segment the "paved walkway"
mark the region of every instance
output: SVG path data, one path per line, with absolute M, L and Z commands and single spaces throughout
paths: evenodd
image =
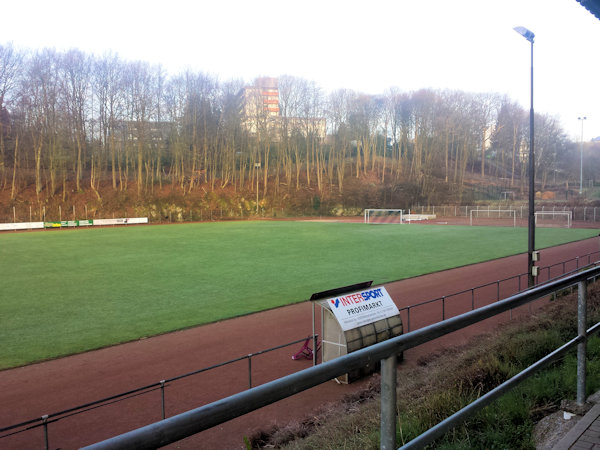
M 559 442 L 554 448 L 556 450 L 565 450 L 569 449 L 576 450 L 600 449 L 600 403 L 598 403 L 583 417 L 577 423 Z

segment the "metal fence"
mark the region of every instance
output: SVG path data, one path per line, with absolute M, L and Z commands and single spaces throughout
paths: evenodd
M 259 217 L 286 217 L 284 212 L 276 209 L 255 211 L 246 211 L 239 209 L 218 207 L 214 208 L 205 207 L 185 208 L 170 206 L 162 208 L 142 207 L 125 207 L 119 210 L 108 213 L 88 208 L 86 204 L 82 207 L 57 205 L 34 207 L 30 205 L 19 205 L 0 210 L 0 223 L 19 223 L 23 222 L 75 220 L 107 218 L 148 217 L 151 223 L 169 223 L 215 221 L 236 220 L 241 220 Z
M 112 209 L 108 212 L 93 207 L 68 205 L 41 205 L 37 206 L 21 204 L 0 209 L 0 223 L 11 223 L 45 221 L 54 221 L 130 217 L 147 217 L 151 223 L 170 223 L 242 220 L 261 218 L 284 218 L 302 216 L 319 216 L 318 211 L 307 209 L 299 211 L 276 207 L 254 209 L 244 209 L 227 206 L 219 206 L 209 205 L 190 207 L 182 207 L 174 205 L 152 205 L 123 207 L 117 210 Z
M 528 210 L 528 205 L 524 204 L 512 204 L 504 202 L 498 203 L 491 203 L 487 205 L 449 205 L 429 206 L 419 205 L 411 207 L 410 212 L 414 214 L 434 214 L 440 217 L 463 217 L 468 218 L 471 211 L 492 211 L 500 209 L 512 209 L 517 211 L 517 217 L 522 219 L 527 218 Z M 587 222 L 600 222 L 600 207 L 570 206 L 551 206 L 539 205 L 535 207 L 535 212 L 572 212 L 572 220 Z
M 207 207 L 185 208 L 170 206 L 159 209 L 150 207 L 142 208 L 129 207 L 107 214 L 90 209 L 85 206 L 77 208 L 73 206 L 44 206 L 34 207 L 30 205 L 20 205 L 4 209 L 0 213 L 0 223 L 30 222 L 37 221 L 53 221 L 142 216 L 147 217 L 151 223 L 165 223 L 205 221 L 242 220 L 260 217 L 279 218 L 294 217 L 294 213 L 281 208 L 273 208 L 248 211 L 229 207 Z M 512 209 L 516 211 L 519 219 L 527 218 L 528 208 L 527 204 L 513 204 L 502 202 L 485 205 L 438 205 L 429 206 L 419 205 L 410 207 L 410 212 L 414 214 L 434 214 L 440 217 L 461 217 L 468 218 L 471 211 L 492 211 L 500 209 Z M 600 207 L 572 206 L 551 206 L 539 205 L 535 207 L 535 212 L 572 212 L 572 220 L 591 223 L 600 222 Z M 303 215 L 315 215 L 315 210 L 306 210 Z
M 585 374 L 586 346 L 588 335 L 600 331 L 600 323 L 586 330 L 587 288 L 589 280 L 595 281 L 600 275 L 600 266 L 533 288 L 505 299 L 463 314 L 362 349 L 215 402 L 123 434 L 87 447 L 89 449 L 148 449 L 164 446 L 228 421 L 333 379 L 351 371 L 381 361 L 381 449 L 396 449 L 396 382 L 397 354 L 468 326 L 576 285 L 578 286 L 578 336 L 504 383 L 407 444 L 404 448 L 420 448 L 429 443 L 527 378 L 559 358 L 569 350 L 577 345 L 577 400 L 581 405 L 585 400 Z
M 472 310 L 476 309 L 477 303 L 481 304 L 499 300 L 513 294 L 521 292 L 527 288 L 528 272 L 484 284 L 454 293 L 417 303 L 400 309 L 405 326 L 407 331 L 411 331 L 411 317 L 416 309 L 439 303 L 440 307 L 440 320 L 444 320 L 448 317 L 447 306 L 450 300 L 469 299 Z M 547 282 L 578 270 L 600 259 L 600 250 L 557 263 L 539 268 L 540 275 L 536 280 L 536 284 Z
M 49 425 L 58 421 L 102 407 L 143 395 L 159 391 L 160 393 L 161 416 L 163 420 L 167 418 L 166 413 L 166 389 L 170 384 L 183 379 L 242 361 L 247 361 L 248 390 L 253 387 L 252 374 L 252 362 L 255 357 L 301 343 L 311 338 L 314 342 L 318 335 L 296 340 L 291 342 L 267 349 L 241 356 L 237 358 L 174 377 L 161 380 L 160 381 L 101 399 L 38 417 L 0 429 L 0 449 L 2 445 L 2 439 L 26 432 L 43 428 L 44 449 L 49 449 L 50 430 Z

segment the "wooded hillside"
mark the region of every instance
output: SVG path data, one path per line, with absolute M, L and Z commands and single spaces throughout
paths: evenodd
M 240 80 L 221 81 L 208 74 L 187 72 L 170 76 L 160 67 L 137 61 L 125 61 L 112 53 L 98 58 L 75 50 L 60 52 L 51 49 L 23 52 L 8 44 L 0 47 L 0 196 L 4 209 L 26 204 L 39 212 L 42 205 L 69 209 L 78 201 L 95 210 L 140 205 L 156 197 L 186 205 L 186 197 L 214 208 L 219 201 L 228 208 L 253 212 L 258 208 L 307 209 L 319 210 L 325 205 L 406 207 L 405 203 L 460 202 L 473 199 L 472 184 L 499 187 L 521 193 L 526 189 L 529 112 L 507 97 L 491 93 L 422 90 L 408 93 L 392 87 L 382 95 L 367 95 L 348 90 L 326 93 L 313 82 L 291 76 L 279 77 L 279 116 L 275 122 L 258 107 L 254 118 L 247 117 L 240 92 L 246 84 Z M 542 114 L 535 114 L 536 189 L 578 178 L 578 148 L 566 136 L 555 118 Z M 326 137 L 313 125 L 326 119 Z M 593 168 L 586 165 L 587 178 L 593 177 Z M 257 126 L 247 127 L 249 119 Z

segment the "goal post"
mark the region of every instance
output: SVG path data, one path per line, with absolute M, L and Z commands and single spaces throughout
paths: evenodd
M 572 222 L 572 211 L 538 211 L 534 213 L 535 221 L 535 225 L 539 227 L 554 227 L 571 228 Z
M 403 210 L 399 209 L 364 209 L 364 224 L 403 224 Z
M 516 227 L 516 215 L 517 211 L 512 209 L 498 209 L 494 210 L 486 209 L 470 209 L 470 226 L 477 225 L 482 225 L 497 224 L 498 221 L 504 220 L 508 223 L 512 223 L 512 227 Z

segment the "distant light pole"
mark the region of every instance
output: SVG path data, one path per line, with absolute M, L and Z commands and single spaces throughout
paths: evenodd
M 578 117 L 578 120 L 582 121 L 581 122 L 581 132 L 580 153 L 580 188 L 579 192 L 580 196 L 582 194 L 583 182 L 583 124 L 587 117 L 583 116 L 585 117 Z
M 531 90 L 530 113 L 530 137 L 529 160 L 529 203 L 528 226 L 528 287 L 534 286 L 533 261 L 533 255 L 535 248 L 535 209 L 534 205 L 535 195 L 535 176 L 534 153 L 534 112 L 533 95 L 534 91 L 533 76 L 533 47 L 535 34 L 526 28 L 520 26 L 513 29 L 520 34 L 531 43 Z

